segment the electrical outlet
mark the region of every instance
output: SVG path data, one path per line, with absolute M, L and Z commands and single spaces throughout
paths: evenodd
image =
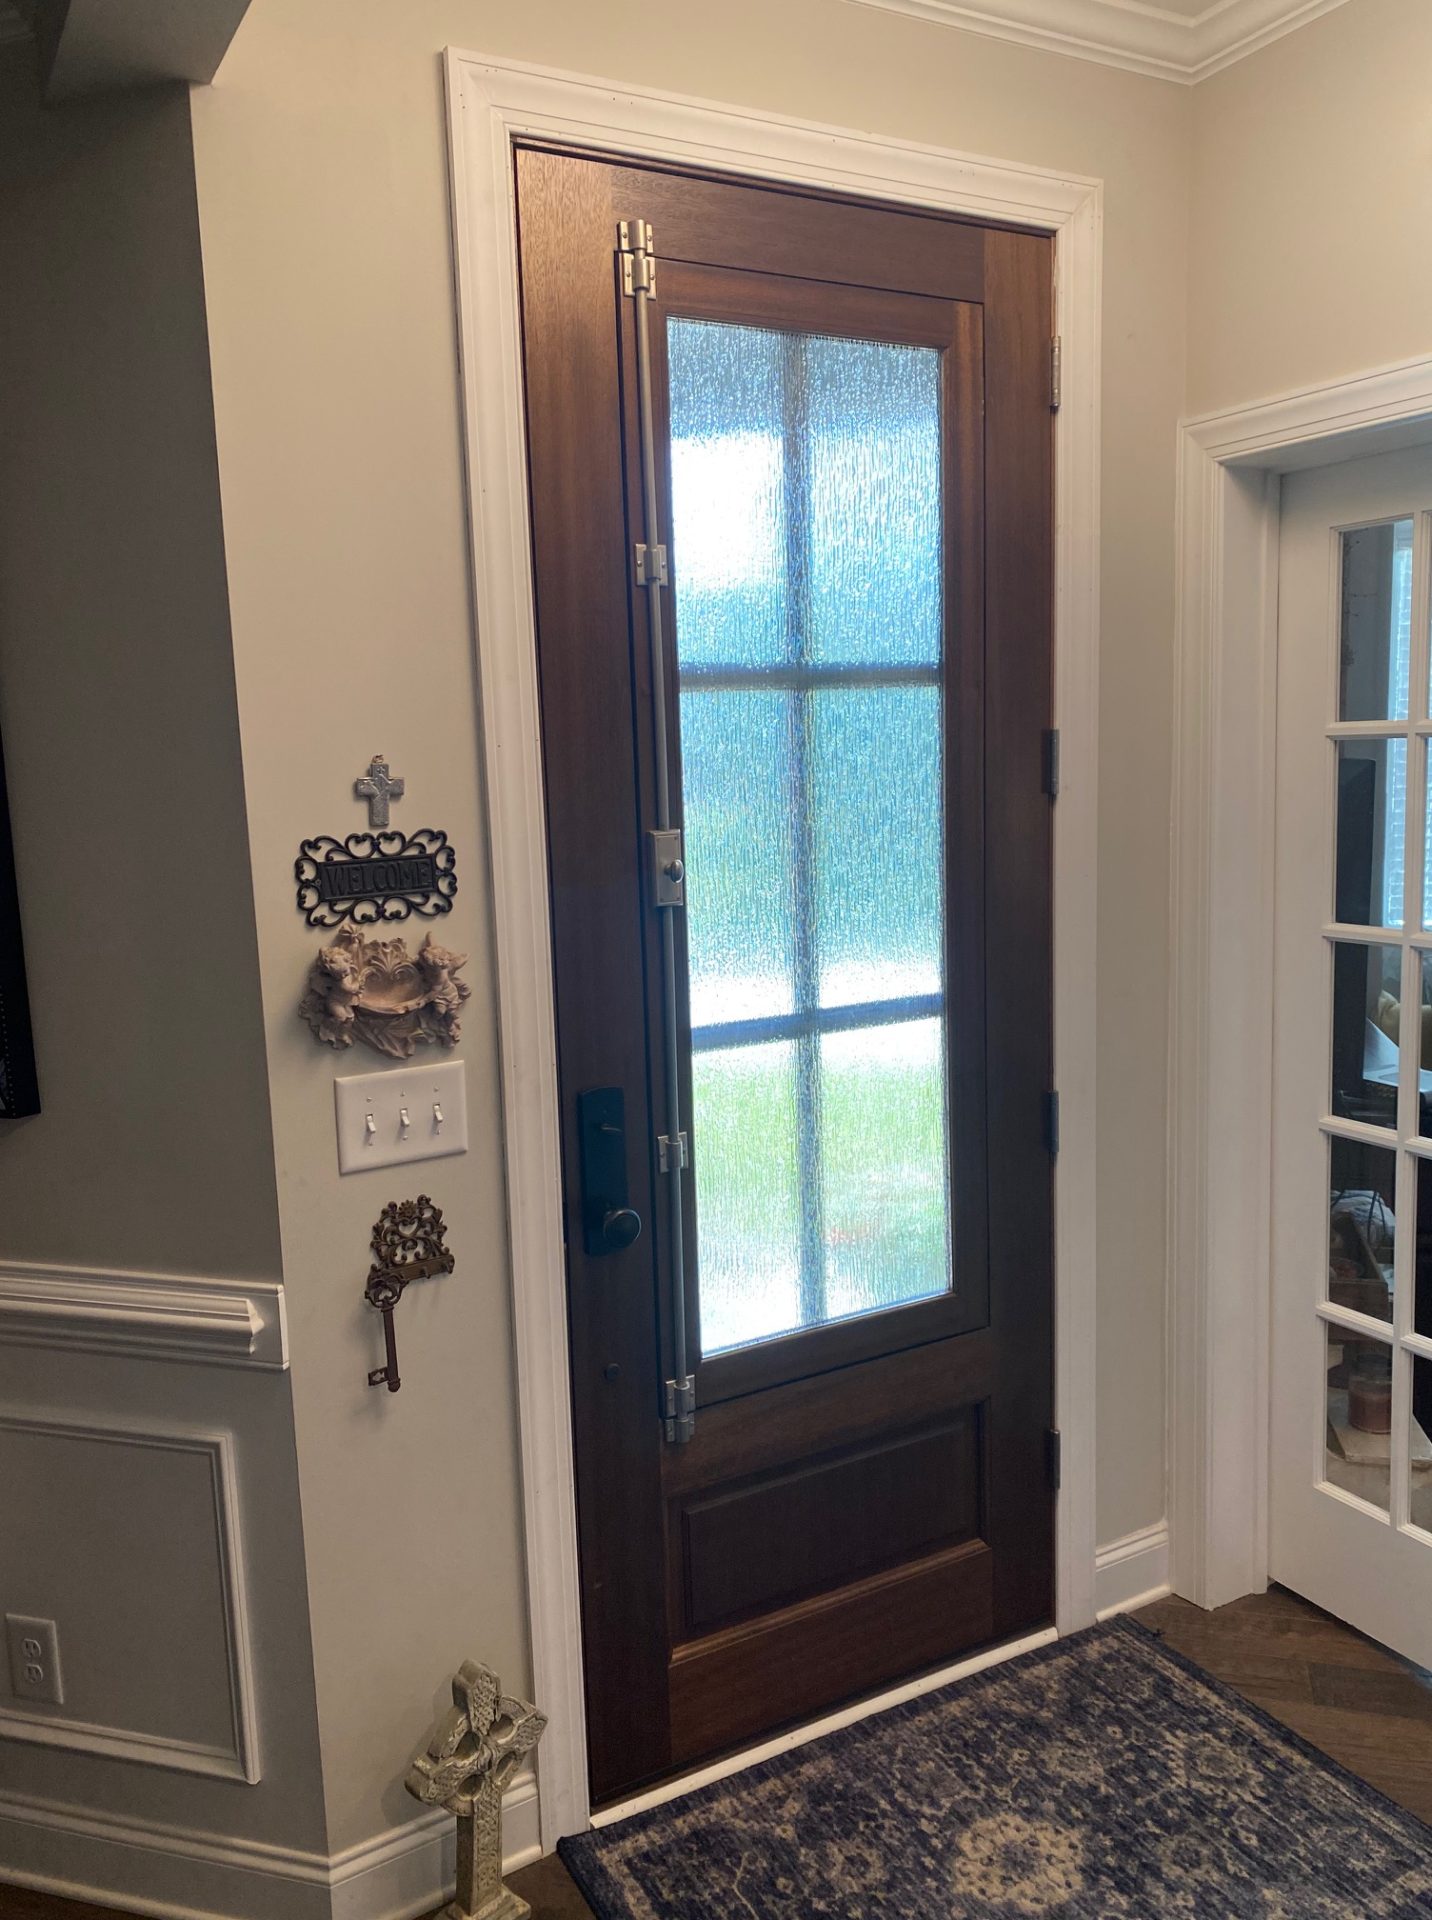
M 56 1623 L 52 1620 L 6 1613 L 4 1620 L 10 1667 L 12 1693 L 18 1698 L 57 1704 L 64 1704 Z
M 433 1063 L 420 1058 L 396 1068 L 364 1075 L 337 1078 L 334 1083 L 339 1172 L 349 1173 L 466 1152 L 468 1146 L 464 1067 L 461 1061 Z

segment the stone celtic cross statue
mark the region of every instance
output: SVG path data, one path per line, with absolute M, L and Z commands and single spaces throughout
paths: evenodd
M 498 1675 L 477 1662 L 465 1661 L 452 1680 L 453 1707 L 436 1726 L 427 1751 L 412 1762 L 404 1785 L 423 1803 L 443 1807 L 458 1817 L 456 1899 L 445 1908 L 440 1920 L 525 1920 L 532 1910 L 502 1882 L 502 1795 L 524 1760 L 535 1748 L 546 1725 L 546 1717 L 531 1705 L 503 1695 Z

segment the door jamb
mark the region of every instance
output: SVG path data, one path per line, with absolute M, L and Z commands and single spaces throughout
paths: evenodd
M 528 1598 L 534 1691 L 552 1720 L 538 1762 L 542 1847 L 589 1824 L 560 1183 L 559 1115 L 521 375 L 512 138 L 521 132 L 603 151 L 686 162 L 743 176 L 780 179 L 1041 229 L 1055 236 L 1055 330 L 1062 339 L 1062 404 L 1056 417 L 1055 720 L 1062 733 L 1061 790 L 1054 812 L 1054 1059 L 1064 1124 L 1055 1178 L 1056 1415 L 1062 1434 L 1062 1483 L 1056 1522 L 1056 1627 L 1068 1633 L 1094 1620 L 1095 1115 L 1099 445 L 1102 183 L 450 49 L 445 58 L 471 556 L 488 810 Z
M 1404 363 L 1185 423 L 1180 429 L 1178 618 L 1176 632 L 1173 801 L 1170 875 L 1168 1337 L 1171 1579 L 1176 1592 L 1208 1608 L 1267 1587 L 1272 1245 L 1274 767 L 1280 490 L 1284 472 L 1370 455 L 1432 437 L 1432 359 Z

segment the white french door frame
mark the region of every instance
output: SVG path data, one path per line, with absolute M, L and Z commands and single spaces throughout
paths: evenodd
M 1054 1053 L 1064 1123 L 1055 1183 L 1056 1415 L 1064 1439 L 1056 1540 L 1057 1630 L 1069 1633 L 1095 1618 L 1095 1112 L 1100 295 L 1103 190 L 1098 182 L 450 49 L 445 56 L 472 570 L 486 775 L 530 1635 L 535 1696 L 551 1720 L 538 1760 L 542 1847 L 589 1824 L 563 1241 L 558 1089 L 521 368 L 512 140 L 524 133 L 602 152 L 681 161 L 746 177 L 776 179 L 1037 228 L 1055 236 L 1057 329 L 1062 339 L 1062 404 L 1056 422 L 1055 721 L 1062 733 L 1061 790 L 1054 812 Z
M 1274 838 L 1277 625 L 1281 475 L 1432 440 L 1432 361 L 1419 359 L 1186 423 L 1180 430 L 1178 623 L 1176 637 L 1171 887 L 1168 1279 L 1171 1579 L 1176 1592 L 1208 1608 L 1267 1587 L 1272 1273 Z

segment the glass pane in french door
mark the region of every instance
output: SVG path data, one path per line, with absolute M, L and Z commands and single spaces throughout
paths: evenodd
M 1432 881 L 1432 809 L 1427 786 L 1427 661 L 1412 645 L 1415 566 L 1426 566 L 1416 515 L 1339 532 L 1338 652 L 1335 695 L 1326 711 L 1332 758 L 1332 844 L 1324 880 L 1335 923 L 1323 935 L 1330 959 L 1330 1101 L 1323 1127 L 1328 1173 L 1328 1260 L 1322 1303 L 1326 1422 L 1324 1481 L 1397 1525 L 1427 1525 L 1432 1488 L 1428 1362 L 1417 1350 L 1432 1322 L 1432 1237 L 1432 946 L 1427 937 Z
M 668 324 L 672 499 L 693 1067 L 692 1164 L 696 1186 L 701 1347 L 705 1354 L 945 1293 L 952 1286 L 946 1071 L 940 353 L 936 350 L 673 317 Z

